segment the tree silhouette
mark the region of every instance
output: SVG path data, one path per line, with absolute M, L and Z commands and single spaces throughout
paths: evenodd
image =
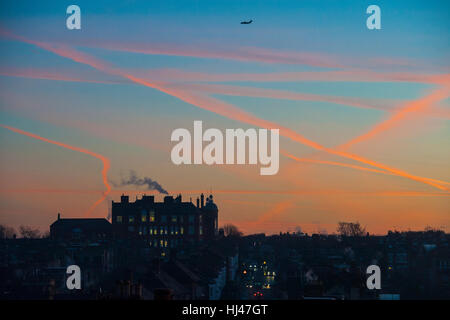
M 365 235 L 366 235 L 366 229 L 361 226 L 359 222 L 351 223 L 353 222 L 339 222 L 338 224 L 337 231 L 341 236 L 352 237 L 361 237 Z
M 0 239 L 10 239 L 14 237 L 15 232 L 14 228 L 3 225 L 0 225 Z
M 37 229 L 33 229 L 32 227 L 28 226 L 20 226 L 19 228 L 19 232 L 22 237 L 24 238 L 31 239 L 35 239 L 40 238 L 40 231 Z
M 235 225 L 231 224 L 227 224 L 223 226 L 224 234 L 227 237 L 241 237 L 243 234 Z

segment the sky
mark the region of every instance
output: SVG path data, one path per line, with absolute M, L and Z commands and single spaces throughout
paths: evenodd
M 450 67 L 450 10 L 448 1 L 232 1 L 130 1 L 1 1 L 0 11 L 0 223 L 15 227 L 27 225 L 46 230 L 60 212 L 63 217 L 107 217 L 111 201 L 126 193 L 133 199 L 146 193 L 161 201 L 164 195 L 141 186 L 120 184 L 133 172 L 157 182 L 172 195 L 181 193 L 185 201 L 211 191 L 219 208 L 219 225 L 233 223 L 247 234 L 261 232 L 269 234 L 297 230 L 333 233 L 339 221 L 360 222 L 370 233 L 383 234 L 390 230 L 418 230 L 429 226 L 450 232 Z M 193 130 L 194 120 L 202 120 L 204 128 L 280 128 L 280 171 L 274 176 L 260 176 L 259 165 L 174 165 L 170 159 L 172 131 L 178 128 Z M 73 3 L 81 8 L 81 30 L 66 29 L 66 8 Z M 373 3 L 381 8 L 381 30 L 368 30 L 366 8 Z M 251 19 L 253 23 L 241 26 L 240 21 Z

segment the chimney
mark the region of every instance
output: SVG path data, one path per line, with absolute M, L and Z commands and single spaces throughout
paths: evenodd
M 60 219 L 60 213 L 58 213 L 57 218 L 59 221 Z
M 121 203 L 128 203 L 129 201 L 129 197 L 124 195 L 125 194 L 122 194 L 121 199 Z
M 198 209 L 199 207 L 199 201 L 200 201 L 198 197 L 197 196 L 196 203 Z
M 205 207 L 204 206 L 204 195 L 202 192 L 201 197 L 201 208 Z

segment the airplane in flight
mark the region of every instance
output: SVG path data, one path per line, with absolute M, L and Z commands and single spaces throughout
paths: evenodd
M 239 24 L 250 24 L 254 21 L 252 20 L 248 20 L 250 21 L 243 21 Z

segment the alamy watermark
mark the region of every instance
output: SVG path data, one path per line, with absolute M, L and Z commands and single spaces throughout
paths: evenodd
M 77 265 L 71 265 L 67 267 L 66 272 L 69 276 L 67 278 L 66 283 L 67 289 L 71 290 L 76 289 L 81 289 L 81 270 L 79 266 Z
M 171 152 L 171 159 L 173 163 L 177 165 L 184 164 L 205 164 L 209 165 L 216 164 L 245 164 L 248 157 L 248 164 L 259 164 L 263 166 L 260 170 L 260 175 L 276 175 L 279 169 L 279 129 L 257 129 L 251 128 L 246 130 L 240 129 L 225 129 L 225 143 L 224 140 L 224 134 L 219 129 L 209 128 L 203 132 L 203 126 L 202 121 L 194 121 L 193 138 L 189 130 L 182 128 L 175 129 L 172 133 L 171 138 L 172 142 L 178 142 L 173 148 Z M 203 142 L 209 142 L 204 148 L 203 147 Z M 269 141 L 270 143 L 270 154 L 269 151 Z

